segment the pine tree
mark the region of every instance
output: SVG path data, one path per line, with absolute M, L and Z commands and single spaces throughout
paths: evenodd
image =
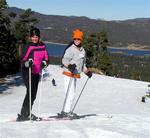
M 6 9 L 8 6 L 6 0 L 1 0 L 0 3 L 0 12 L 2 12 L 2 10 Z
M 112 63 L 110 59 L 109 54 L 107 50 L 107 46 L 109 45 L 106 33 L 104 32 L 96 32 L 98 33 L 94 33 L 85 35 L 85 37 L 83 43 L 83 47 L 85 48 L 87 56 L 87 65 L 89 65 L 89 67 L 93 67 L 102 70 L 100 71 L 104 71 L 102 72 L 107 75 L 111 75 L 112 69 Z
M 20 44 L 26 44 L 28 40 L 28 37 L 29 31 L 33 25 L 34 26 L 37 22 L 38 24 L 38 20 L 36 18 L 32 17 L 33 12 L 32 11 L 31 9 L 28 9 L 26 10 L 22 13 L 19 15 L 19 20 L 16 22 L 15 23 L 13 30 L 14 33 L 17 40 L 17 43 Z
M 15 46 L 15 39 L 11 32 L 11 28 L 10 21 L 8 15 L 4 14 L 3 10 L 4 11 L 7 7 L 8 8 L 7 2 L 5 0 L 1 0 L 0 3 L 0 67 L 1 65 L 0 70 L 0 77 L 5 76 L 5 75 L 10 74 L 16 71 L 17 65 L 18 65 L 16 61 L 17 59 L 17 50 Z
M 83 46 L 86 50 L 86 56 L 87 54 L 86 62 L 88 67 L 93 67 L 93 61 L 92 63 L 94 56 L 94 41 L 92 39 L 90 35 L 85 35 L 85 37 L 83 41 Z
M 109 56 L 108 53 L 103 52 L 103 53 L 100 54 L 98 65 L 98 69 L 99 69 L 105 74 L 110 76 L 111 74 L 112 76 L 112 61 L 111 61 Z
M 30 10 L 32 9 L 28 9 L 20 15 L 20 19 L 17 22 L 16 21 L 14 26 L 12 26 L 10 21 L 9 16 L 13 17 L 14 19 L 16 16 L 16 14 L 12 13 L 8 15 L 4 13 L 4 10 L 9 7 L 8 6 L 6 0 L 1 0 L 0 3 L 0 43 L 0 77 L 2 77 L 9 74 L 16 73 L 19 69 L 19 46 L 23 44 L 27 43 L 29 30 L 36 22 L 37 24 L 37 19 L 30 16 L 34 13 Z
M 19 54 L 19 56 L 20 56 L 24 48 L 22 48 L 22 46 L 28 43 L 29 30 L 33 27 L 34 27 L 35 24 L 39 22 L 38 21 L 36 18 L 32 17 L 33 13 L 31 9 L 28 9 L 26 10 L 19 15 L 19 20 L 15 22 L 13 29 L 13 34 L 15 35 L 16 41 L 16 46 L 18 50 Z
M 105 32 L 101 32 L 97 34 L 100 42 L 101 47 L 100 48 L 100 53 L 98 55 L 98 69 L 102 70 L 104 74 L 108 75 L 112 75 L 112 62 L 110 58 L 108 50 L 107 51 L 107 46 L 109 46 L 109 45 L 106 33 Z

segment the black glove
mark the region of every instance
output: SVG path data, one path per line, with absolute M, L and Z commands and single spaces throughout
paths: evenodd
M 28 61 L 29 61 L 29 66 L 30 68 L 33 64 L 33 59 L 30 58 Z
M 41 64 L 42 69 L 43 68 L 47 67 L 47 63 L 44 59 Z
M 91 78 L 93 74 L 91 71 L 89 71 L 85 74 L 90 78 Z
M 69 71 L 73 73 L 76 68 L 76 64 L 69 64 L 68 67 Z
M 33 59 L 31 57 L 29 60 L 28 58 L 28 62 L 27 60 L 24 64 L 26 68 L 32 67 L 33 63 Z

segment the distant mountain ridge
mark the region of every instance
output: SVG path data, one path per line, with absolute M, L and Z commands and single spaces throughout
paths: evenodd
M 107 32 L 108 38 L 111 45 L 111 46 L 116 47 L 127 47 L 127 46 L 131 48 L 134 47 L 140 47 L 142 46 L 143 48 L 150 49 L 150 18 L 142 18 L 132 19 L 121 21 L 107 21 L 99 19 L 91 19 L 87 17 L 68 16 L 50 15 L 46 15 L 35 12 L 34 12 L 33 16 L 37 18 L 40 22 L 36 25 L 41 29 L 41 32 L 43 40 L 48 41 L 59 43 L 67 43 L 71 40 L 72 34 L 72 30 L 76 28 L 80 28 L 81 29 L 85 32 L 94 32 L 103 31 Z M 23 10 L 18 8 L 12 7 L 8 9 L 7 8 L 7 12 L 14 12 L 18 14 L 22 12 Z

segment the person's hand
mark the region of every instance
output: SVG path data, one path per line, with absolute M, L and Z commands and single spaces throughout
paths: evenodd
M 44 59 L 41 64 L 42 69 L 43 68 L 47 67 L 47 63 Z
M 91 71 L 89 71 L 85 74 L 90 78 L 91 78 L 93 74 Z
M 69 71 L 73 73 L 76 68 L 76 64 L 69 64 L 68 67 Z
M 24 64 L 26 68 L 32 67 L 33 63 L 33 59 L 31 58 L 29 58 L 28 61 L 27 60 Z

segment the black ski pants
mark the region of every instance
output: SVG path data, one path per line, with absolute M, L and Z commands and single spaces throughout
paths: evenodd
M 30 113 L 30 105 L 29 90 L 29 75 L 28 71 L 22 71 L 22 75 L 26 88 L 26 93 L 23 103 L 21 111 L 21 115 L 26 116 L 24 117 L 28 117 Z M 32 108 L 34 101 L 36 98 L 38 87 L 39 82 L 40 78 L 40 75 L 38 74 L 32 74 L 31 72 L 31 108 Z

